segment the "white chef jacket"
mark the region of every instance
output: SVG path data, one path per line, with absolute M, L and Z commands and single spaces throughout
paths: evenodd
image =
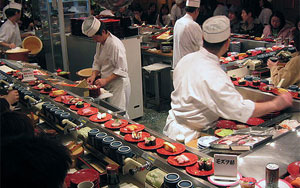
M 103 46 L 101 43 L 97 43 L 96 49 L 96 53 L 94 57 L 94 60 L 92 69 L 100 71 L 101 78 L 105 78 L 113 74 L 120 76 L 120 77 L 114 80 L 104 87 L 113 94 L 113 97 L 109 98 L 109 102 L 114 105 L 126 111 L 128 105 L 131 88 L 130 83 L 128 76 L 128 69 L 126 55 L 126 51 L 124 46 L 120 39 L 110 33 Z
M 174 28 L 173 53 L 173 63 L 172 67 L 174 70 L 176 66 L 180 59 L 184 56 L 190 53 L 195 52 L 199 50 L 202 45 L 203 47 L 202 31 L 200 25 L 194 21 L 192 17 L 188 14 L 186 14 L 186 15 L 178 20 L 175 24 Z
M 184 8 L 182 8 L 182 9 L 175 4 L 174 4 L 171 9 L 171 20 L 174 21 L 178 20 L 179 19 L 184 16 L 186 12 Z
M 21 36 L 18 24 L 16 23 L 14 23 L 8 19 L 1 27 L 0 30 L 0 42 L 4 42 L 9 44 L 13 43 L 18 47 L 20 47 L 22 43 Z
M 269 20 L 272 14 L 272 10 L 268 8 L 263 8 L 261 11 L 261 12 L 258 18 L 261 24 L 264 25 L 264 26 L 269 24 Z
M 202 48 L 198 51 L 187 55 L 181 59 L 174 71 L 174 79 L 173 80 L 174 90 L 171 95 L 171 108 L 163 132 L 167 136 L 175 140 L 178 134 L 183 134 L 185 137 L 185 142 L 188 142 L 200 136 L 198 131 L 211 125 L 220 117 L 227 119 L 236 120 L 242 122 L 246 122 L 252 115 L 255 107 L 255 103 L 249 100 L 244 100 L 243 98 L 235 88 L 230 79 L 222 69 L 217 56 L 209 52 L 204 48 Z

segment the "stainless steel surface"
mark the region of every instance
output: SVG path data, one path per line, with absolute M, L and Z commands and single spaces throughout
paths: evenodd
M 264 145 L 253 151 L 245 154 L 245 157 L 240 157 L 238 167 L 239 171 L 243 176 L 256 178 L 258 180 L 265 178 L 265 166 L 269 163 L 275 163 L 279 165 L 279 174 L 280 176 L 284 175 L 287 171 L 287 166 L 291 163 L 295 161 L 300 161 L 300 146 L 299 142 L 300 136 L 300 130 L 296 130 L 298 131 L 290 132 L 284 136 L 280 137 L 272 142 L 271 142 L 266 145 Z

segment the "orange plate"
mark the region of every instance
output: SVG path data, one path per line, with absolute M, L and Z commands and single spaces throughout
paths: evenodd
M 106 128 L 113 129 L 119 129 L 127 125 L 128 125 L 128 121 L 124 119 L 120 119 L 122 122 L 122 124 L 118 126 L 114 127 L 113 125 L 112 127 L 112 123 L 116 120 L 111 120 L 106 122 L 104 125 Z
M 84 108 L 77 111 L 78 116 L 79 115 L 86 116 L 90 116 L 98 113 L 99 109 L 98 111 L 98 108 L 92 107 L 86 107 L 88 108 Z M 85 111 L 90 110 L 88 113 L 84 113 L 83 110 Z
M 159 148 L 162 147 L 165 141 L 164 140 L 160 138 L 156 138 L 156 145 L 152 146 L 147 146 L 146 147 L 145 142 L 139 142 L 137 145 L 138 147 L 144 150 L 154 150 Z
M 68 92 L 64 91 L 65 92 L 59 95 L 54 95 L 53 92 L 50 92 L 49 95 L 51 97 L 56 97 L 66 95 L 67 93 Z
M 106 113 L 106 117 L 101 119 L 98 119 L 97 116 L 99 114 L 92 115 L 94 116 L 89 117 L 90 120 L 94 122 L 104 122 L 109 120 L 113 117 L 111 116 L 113 115 Z
M 192 166 L 186 167 L 186 172 L 194 176 L 206 176 L 214 174 L 214 164 L 212 161 L 212 169 L 209 171 L 205 171 L 199 170 L 199 164 L 197 163 Z
M 176 147 L 176 152 L 171 152 L 164 149 L 164 147 L 157 149 L 157 153 L 164 155 L 169 155 L 167 156 L 172 155 L 177 155 L 184 152 L 186 148 L 185 149 L 185 145 L 178 143 L 170 143 Z
M 76 105 L 72 105 L 71 104 L 70 109 L 75 111 L 85 108 L 90 107 L 90 104 L 88 103 L 84 103 L 84 107 L 80 108 L 77 108 Z
M 132 138 L 132 134 L 127 134 L 124 136 L 124 140 L 125 140 L 129 142 L 140 142 L 144 141 L 145 136 L 146 137 L 149 137 L 150 135 L 150 134 L 146 132 L 142 132 L 142 136 L 141 139 L 134 139 Z
M 132 125 L 136 125 L 138 128 L 135 130 L 133 131 L 137 131 L 136 132 L 144 130 L 145 126 L 141 124 L 129 124 Z M 120 128 L 120 132 L 125 133 L 132 133 L 132 131 L 131 131 L 126 128 L 128 126 L 129 126 L 128 124 L 127 126 L 125 127 L 124 127 Z
M 179 164 L 175 158 L 177 156 L 169 156 L 167 160 L 168 163 L 174 166 L 184 167 L 189 166 L 195 164 L 198 160 L 198 156 L 194 154 L 190 153 L 183 153 L 180 155 L 184 154 L 187 158 L 189 158 L 190 161 L 185 163 Z

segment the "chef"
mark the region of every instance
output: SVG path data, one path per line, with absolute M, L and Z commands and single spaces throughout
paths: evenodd
M 121 109 L 126 110 L 128 105 L 131 88 L 129 79 L 128 74 L 128 70 L 125 47 L 121 41 L 107 30 L 104 23 L 92 16 L 90 16 L 83 21 L 82 28 L 82 32 L 89 37 L 91 37 L 97 42 L 96 51 L 92 68 L 93 69 L 92 74 L 87 80 L 89 84 L 95 84 L 106 89 L 112 93 L 113 95 L 109 100 L 110 103 L 120 108 Z M 100 78 L 96 79 L 99 75 L 100 73 Z
M 176 21 L 185 15 L 185 11 L 184 0 L 175 0 L 175 4 L 172 6 L 171 11 L 171 19 L 172 25 L 174 25 Z
M 201 28 L 199 24 L 195 22 L 199 14 L 200 0 L 187 0 L 186 3 L 186 14 L 175 23 L 174 30 L 173 52 L 173 61 L 172 68 L 174 69 L 181 58 L 186 55 L 193 52 L 198 51 L 203 44 L 202 36 L 202 32 Z
M 215 16 L 206 20 L 203 25 L 203 33 L 204 39 L 203 48 L 196 52 L 187 55 L 182 58 L 174 71 L 174 78 L 173 80 L 174 90 L 171 95 L 171 108 L 164 128 L 163 133 L 174 140 L 177 135 L 184 135 L 186 143 L 200 136 L 200 131 L 209 127 L 220 117 L 227 119 L 236 120 L 245 123 L 251 117 L 259 117 L 270 112 L 282 110 L 292 104 L 292 98 L 290 94 L 286 93 L 279 96 L 271 101 L 256 103 L 250 100 L 245 100 L 235 88 L 230 79 L 222 69 L 219 63 L 219 58 L 228 51 L 230 43 L 230 22 L 228 18 L 224 16 Z
M 12 49 L 16 47 L 20 47 L 22 43 L 21 36 L 18 24 L 17 22 L 20 20 L 21 14 L 22 5 L 18 3 L 12 2 L 10 2 L 6 10 L 5 9 L 5 13 L 8 19 L 7 20 L 1 27 L 0 30 L 0 45 L 4 47 L 6 49 Z

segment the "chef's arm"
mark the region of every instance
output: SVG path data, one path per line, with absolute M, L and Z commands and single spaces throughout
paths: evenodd
M 17 46 L 13 43 L 9 43 L 11 44 L 4 42 L 0 42 L 0 45 L 11 49 L 15 48 Z
M 95 81 L 95 84 L 101 87 L 104 87 L 105 86 L 112 81 L 121 76 L 115 74 L 111 74 L 111 75 L 105 78 L 102 78 Z
M 273 112 L 282 110 L 292 105 L 292 101 L 293 101 L 291 94 L 290 95 L 287 91 L 286 93 L 281 94 L 274 99 L 270 101 L 264 102 L 256 102 L 254 111 L 252 115 L 252 117 L 260 117 L 266 114 Z
M 94 82 L 96 77 L 99 75 L 100 71 L 96 70 L 94 70 L 93 69 L 92 74 L 87 80 L 88 84 L 93 84 L 93 82 Z

